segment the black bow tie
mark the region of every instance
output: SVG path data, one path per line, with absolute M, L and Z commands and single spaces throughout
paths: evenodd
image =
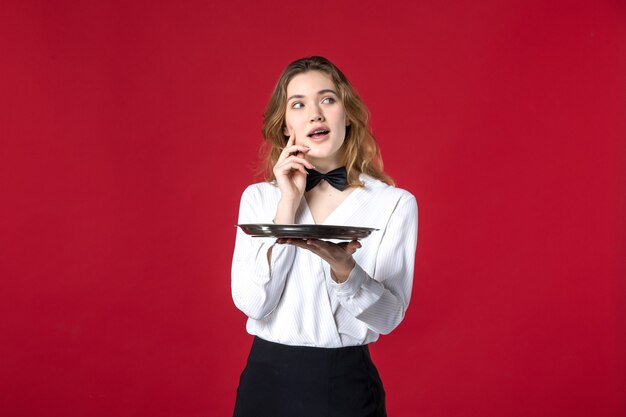
M 305 168 L 308 173 L 307 178 L 306 189 L 304 190 L 308 191 L 316 186 L 323 179 L 327 182 L 332 186 L 342 192 L 346 188 L 347 178 L 347 171 L 345 167 L 341 167 L 324 174 L 312 169 Z

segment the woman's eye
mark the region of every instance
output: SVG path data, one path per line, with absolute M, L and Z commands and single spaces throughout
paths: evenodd
M 292 102 L 291 108 L 294 109 L 299 109 L 303 107 L 303 103 L 299 102 L 294 102 L 293 104 Z
M 334 98 L 330 97 L 325 97 L 322 101 L 323 104 L 330 104 L 335 103 L 336 100 Z

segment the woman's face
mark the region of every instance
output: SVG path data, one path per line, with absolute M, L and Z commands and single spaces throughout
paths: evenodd
M 285 135 L 295 134 L 296 144 L 308 146 L 311 150 L 305 155 L 307 159 L 320 170 L 328 170 L 341 166 L 342 156 L 340 150 L 345 139 L 347 122 L 346 112 L 341 102 L 336 88 L 330 76 L 316 70 L 299 74 L 292 78 L 287 87 L 287 104 L 285 118 Z

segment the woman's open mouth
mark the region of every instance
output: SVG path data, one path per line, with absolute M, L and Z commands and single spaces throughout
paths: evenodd
M 329 134 L 329 130 L 325 129 L 317 129 L 306 135 L 310 138 L 315 139 L 321 139 L 325 138 Z

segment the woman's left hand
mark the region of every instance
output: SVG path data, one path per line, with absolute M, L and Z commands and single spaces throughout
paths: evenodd
M 283 244 L 290 244 L 305 249 L 309 250 L 323 259 L 330 265 L 333 279 L 340 283 L 345 282 L 348 278 L 350 273 L 355 266 L 355 262 L 352 256 L 361 245 L 357 240 L 347 242 L 335 243 L 327 241 L 314 239 L 291 239 L 279 238 L 276 243 Z

